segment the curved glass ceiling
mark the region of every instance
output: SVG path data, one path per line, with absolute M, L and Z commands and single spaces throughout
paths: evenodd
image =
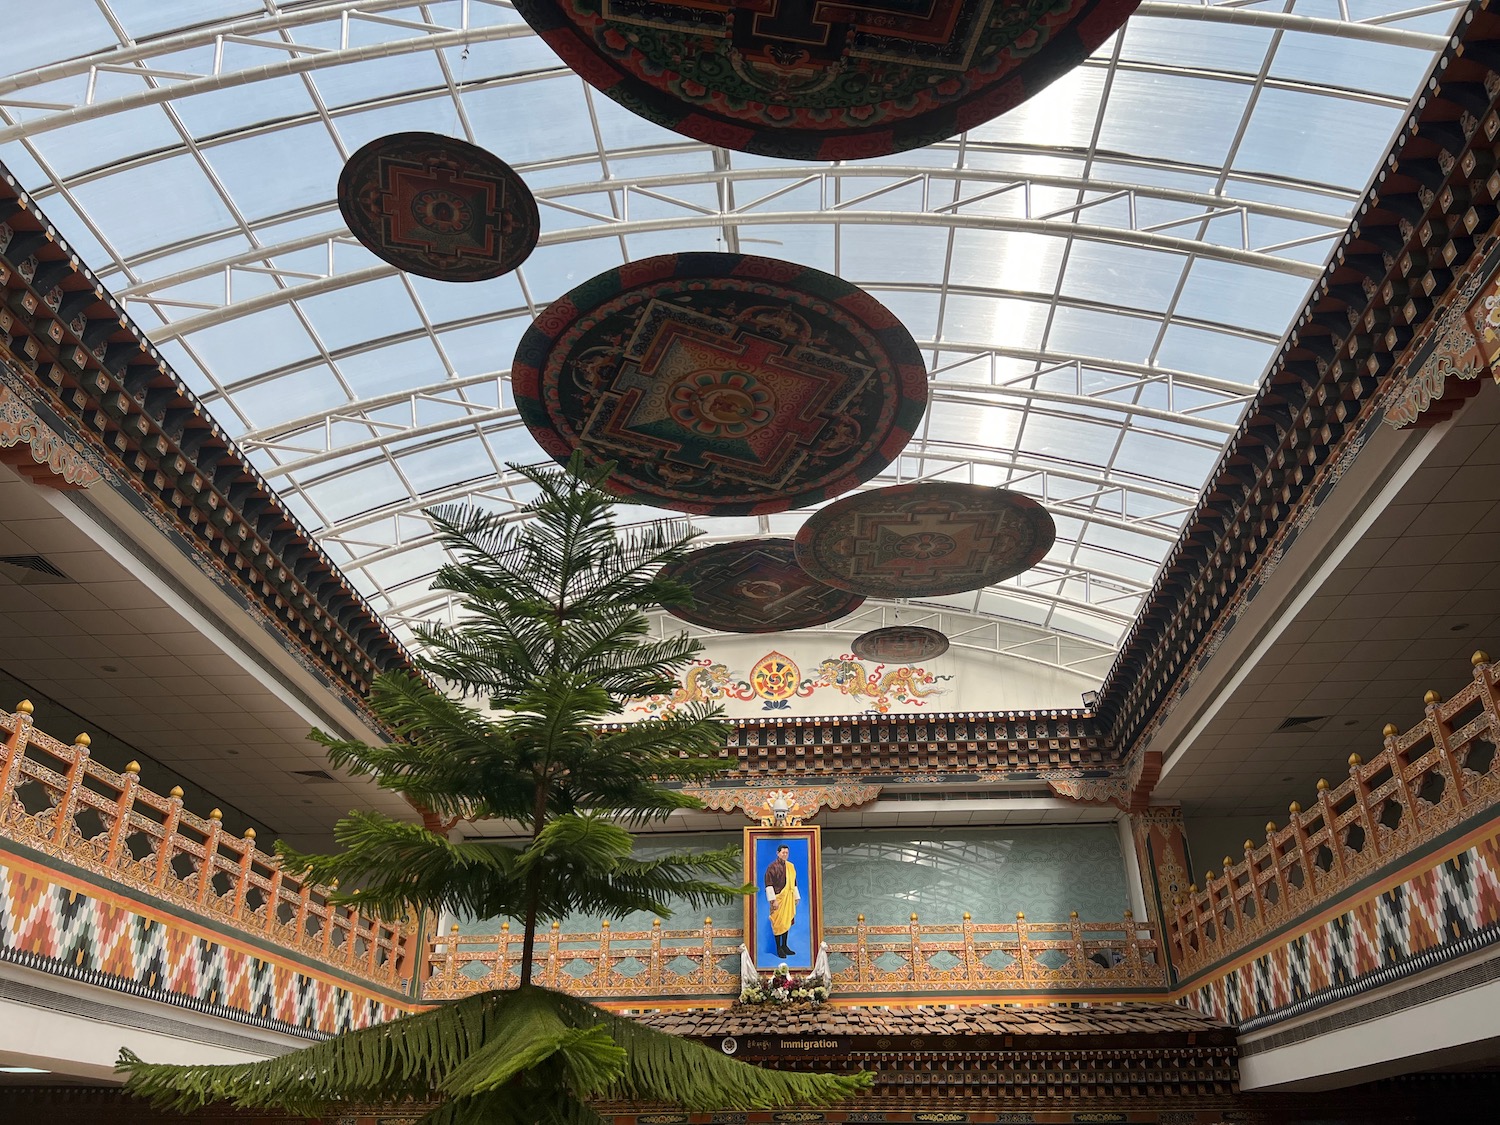
M 1296 313 L 1463 4 L 1352 0 L 1146 4 L 1091 60 L 1015 111 L 947 143 L 874 161 L 792 164 L 692 143 L 628 113 L 569 73 L 504 2 L 56 0 L 8 15 L 7 65 L 30 67 L 0 79 L 0 156 L 349 575 L 397 629 L 442 609 L 427 585 L 441 558 L 421 508 L 461 497 L 508 509 L 527 498 L 503 464 L 543 459 L 513 410 L 506 368 L 527 322 L 556 295 L 620 262 L 670 251 L 728 249 L 802 261 L 866 287 L 904 319 L 930 361 L 932 400 L 917 439 L 871 486 L 926 478 L 1001 484 L 1041 499 L 1055 515 L 1059 541 L 1042 566 L 996 587 L 935 601 L 961 611 L 1114 646 L 1128 625 L 1291 318 Z M 492 150 L 526 176 L 542 207 L 542 245 L 517 273 L 491 282 L 456 286 L 398 274 L 351 240 L 332 199 L 343 159 L 374 136 L 407 129 L 454 133 Z M 713 539 L 793 534 L 806 513 L 699 520 Z

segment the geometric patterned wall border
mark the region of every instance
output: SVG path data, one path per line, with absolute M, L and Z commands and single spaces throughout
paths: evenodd
M 6 962 L 254 1026 L 305 1037 L 326 1035 L 371 1026 L 415 1010 L 418 1005 L 311 970 L 294 959 L 234 941 L 172 915 L 168 909 L 154 909 L 29 861 L 6 848 L 0 851 L 0 961 Z
M 1277 944 L 1192 988 L 1184 1001 L 1202 1012 L 1249 1032 L 1420 972 L 1500 941 L 1500 824 L 1491 821 L 1453 849 L 1427 860 L 1427 867 L 1322 915 L 1293 935 L 1280 937 Z

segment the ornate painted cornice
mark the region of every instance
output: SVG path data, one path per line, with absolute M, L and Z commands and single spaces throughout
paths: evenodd
M 821 810 L 859 807 L 875 800 L 880 794 L 881 786 L 851 781 L 837 781 L 825 784 L 778 787 L 776 782 L 727 787 L 684 787 L 683 792 L 700 799 L 707 809 L 717 811 L 741 810 L 749 817 L 769 824 L 775 822 L 779 816 L 783 822 L 798 823 L 809 819 Z
M 42 420 L 22 399 L 18 393 L 4 382 L 0 382 L 0 461 L 10 465 L 32 482 L 60 489 L 82 489 L 98 482 L 103 476 L 79 449 Z M 0 329 L 4 328 L 5 313 L 0 313 Z
M 857 780 L 866 783 L 888 782 L 950 784 L 956 781 L 999 782 L 1111 777 L 1120 772 L 1119 756 L 1097 733 L 1092 713 L 1075 710 L 882 715 L 876 714 L 797 718 L 727 720 L 725 782 L 761 785 L 826 784 L 829 779 Z
M 1156 726 L 1181 696 L 1381 420 L 1403 360 L 1446 294 L 1494 240 L 1500 170 L 1500 18 L 1490 11 L 1490 0 L 1473 0 L 1301 315 L 1292 327 L 1145 601 L 1101 690 L 1099 734 L 1132 758 L 1144 751 Z
M 55 435 L 63 445 L 87 444 L 120 478 L 115 486 L 163 530 L 173 532 L 215 580 L 229 587 L 314 670 L 358 706 L 376 672 L 410 666 L 410 655 L 204 408 L 124 310 L 48 222 L 5 167 L 0 167 L 0 346 L 40 409 L 43 405 L 67 427 Z

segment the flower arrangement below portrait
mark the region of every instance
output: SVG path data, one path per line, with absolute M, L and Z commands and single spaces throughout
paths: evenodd
M 829 998 L 829 989 L 825 978 L 813 973 L 797 976 L 784 963 L 771 973 L 757 979 L 755 983 L 744 983 L 739 999 L 740 1003 L 754 1005 L 771 1004 L 775 1005 L 799 1003 L 821 1004 Z

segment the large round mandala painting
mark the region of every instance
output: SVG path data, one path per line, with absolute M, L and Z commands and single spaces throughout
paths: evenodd
M 860 635 L 851 642 L 851 653 L 864 660 L 907 664 L 936 658 L 947 652 L 950 646 L 949 637 L 937 630 L 923 627 L 898 625 L 877 629 Z
M 796 537 L 796 559 L 810 575 L 830 585 L 866 596 L 898 598 L 946 595 L 980 588 L 1019 574 L 1040 562 L 1056 539 L 1053 519 L 1038 502 L 1005 489 L 955 483 L 927 482 L 870 490 L 832 504 L 811 515 Z
M 561 297 L 545 310 L 523 336 L 510 373 L 519 414 L 543 448 L 562 463 L 578 450 L 591 465 L 614 464 L 608 487 L 634 501 L 700 514 L 745 515 L 783 511 L 835 497 L 880 472 L 908 442 L 926 406 L 926 372 L 915 342 L 892 313 L 862 290 L 822 271 L 782 261 L 728 253 L 688 253 L 651 258 L 606 272 Z
M 766 633 L 816 626 L 841 618 L 859 606 L 865 599 L 828 586 L 809 576 L 796 562 L 791 539 L 757 539 L 704 547 L 663 571 L 663 576 L 685 584 L 692 593 L 692 605 L 667 605 L 668 612 L 691 623 L 725 632 Z
M 512 271 L 528 257 L 538 242 L 540 223 L 534 195 L 512 168 L 484 149 L 450 137 L 419 131 L 382 136 L 360 148 L 347 162 L 338 182 L 338 205 L 353 235 L 375 255 L 404 271 L 439 280 L 469 282 L 491 279 Z
M 880 156 L 949 138 L 1011 109 L 1081 62 L 1123 24 L 1140 0 L 589 0 L 514 0 L 516 9 L 579 76 L 627 108 L 663 126 L 714 145 L 788 159 L 831 160 Z

